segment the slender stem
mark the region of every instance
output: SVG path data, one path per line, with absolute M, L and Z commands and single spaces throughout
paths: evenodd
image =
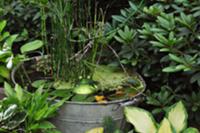
M 28 73 L 26 71 L 25 67 L 23 65 L 21 66 L 24 73 L 27 79 L 29 84 L 30 84 L 31 86 L 32 82 L 29 76 L 28 77 Z
M 41 30 L 42 28 L 41 34 L 43 42 L 44 42 L 47 53 L 48 54 L 49 54 L 49 50 L 47 44 L 47 37 L 46 22 L 46 17 L 45 8 L 42 4 L 40 7 L 41 13 Z M 44 49 L 43 52 L 44 54 Z
M 129 75 L 124 66 L 120 61 L 120 58 L 116 51 L 109 45 L 106 46 L 111 50 L 118 60 L 122 69 L 123 69 L 124 73 L 128 76 Z

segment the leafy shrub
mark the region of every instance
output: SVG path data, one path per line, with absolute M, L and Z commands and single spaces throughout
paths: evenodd
M 0 126 L 0 131 L 3 133 L 15 133 L 19 131 L 24 133 L 31 132 L 38 132 L 59 133 L 55 128 L 53 124 L 48 121 L 48 118 L 52 117 L 54 114 L 58 109 L 65 101 L 65 99 L 58 102 L 54 103 L 48 99 L 49 95 L 48 91 L 44 91 L 42 86 L 39 88 L 33 93 L 31 93 L 22 88 L 17 84 L 13 89 L 8 83 L 4 83 L 6 84 L 4 85 L 6 97 L 2 100 L 0 104 L 1 106 L 0 111 L 5 113 L 1 113 Z
M 21 34 L 16 34 L 12 35 L 8 32 L 5 31 L 5 26 L 6 28 L 7 21 L 3 20 L 5 21 L 0 21 L 0 83 L 1 83 L 5 80 L 9 80 L 10 78 L 10 72 L 12 68 L 21 62 L 26 59 L 28 59 L 27 56 L 28 53 L 38 49 L 42 47 L 43 45 L 43 43 L 39 40 L 37 40 L 24 44 L 20 47 L 20 52 L 22 53 L 17 53 L 19 54 L 13 52 L 13 47 L 14 43 L 18 40 L 19 41 L 22 36 Z
M 140 1 L 134 0 L 129 2 L 130 7 L 126 9 L 122 9 L 120 15 L 114 15 L 112 25 L 110 29 L 112 29 L 118 26 L 122 27 L 121 29 L 123 32 L 123 27 L 129 28 L 128 32 L 133 31 L 135 32 L 131 43 L 130 37 L 126 37 L 120 30 L 120 34 L 117 32 L 115 32 L 115 37 L 116 41 L 122 43 L 121 50 L 117 53 L 120 57 L 122 63 L 126 65 L 131 67 L 133 66 L 145 77 L 150 89 L 153 90 L 157 90 L 163 86 L 167 85 L 174 90 L 176 90 L 176 96 L 174 100 L 181 99 L 185 99 L 180 95 L 189 95 L 193 92 L 199 92 L 200 80 L 199 76 L 200 70 L 199 68 L 200 64 L 200 56 L 199 52 L 200 48 L 199 44 L 200 40 L 199 35 L 199 26 L 200 10 L 199 1 L 197 0 L 192 1 L 186 0 L 181 1 L 177 0 L 173 1 L 163 1 L 159 0 L 155 1 Z M 193 105 L 188 103 L 193 101 L 187 99 L 186 101 L 189 108 Z M 196 113 L 200 110 L 199 107 L 195 106 Z
M 8 21 L 8 25 L 7 29 L 12 33 L 18 33 L 22 31 L 22 29 L 28 29 L 29 33 L 31 38 L 36 38 L 40 37 L 40 30 L 38 30 L 41 26 L 40 21 L 41 15 L 40 10 L 38 6 L 29 2 L 25 0 L 2 0 L 2 3 L 0 4 L 0 8 L 2 8 L 2 12 L 0 12 L 0 17 Z M 13 28 L 14 27 L 16 28 Z

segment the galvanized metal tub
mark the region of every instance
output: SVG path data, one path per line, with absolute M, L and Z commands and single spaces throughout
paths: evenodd
M 136 106 L 142 101 L 144 97 L 142 96 L 143 92 L 144 91 L 146 86 L 145 83 L 142 78 L 138 75 L 144 85 L 144 89 L 135 96 L 130 99 L 125 99 L 107 102 L 108 103 L 101 103 L 81 102 L 72 102 L 68 101 L 59 109 L 58 114 L 52 121 L 59 130 L 63 133 L 84 133 L 90 129 L 102 126 L 103 121 L 105 117 L 112 117 L 112 119 L 116 122 L 118 127 L 123 130 L 127 125 L 126 121 L 124 116 L 123 109 L 125 106 L 132 105 Z
M 117 101 L 104 104 L 92 103 L 69 102 L 66 102 L 58 112 L 58 114 L 52 121 L 58 129 L 59 130 L 63 133 L 84 133 L 90 129 L 102 126 L 103 120 L 106 117 L 112 117 L 112 118 L 117 124 L 117 125 L 120 129 L 124 129 L 126 126 L 126 121 L 123 114 L 123 107 L 129 105 L 137 105 L 141 100 L 139 97 L 137 98 L 133 98 L 132 100 L 128 101 Z

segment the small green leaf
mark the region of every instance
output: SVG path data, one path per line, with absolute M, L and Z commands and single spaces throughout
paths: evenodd
M 171 59 L 176 62 L 179 63 L 184 63 L 184 60 L 181 58 L 173 54 L 169 54 L 170 59 Z
M 119 37 L 118 36 L 114 36 L 115 39 L 119 42 L 123 44 L 125 44 L 125 41 Z
M 47 121 L 44 121 L 40 123 L 38 128 L 41 129 L 52 129 L 56 127 L 51 123 Z
M 166 30 L 170 30 L 171 26 L 169 21 L 164 18 L 160 16 L 157 17 L 159 23 L 162 27 L 168 29 Z
M 169 52 L 171 50 L 168 48 L 162 48 L 158 51 L 163 52 Z
M 138 10 L 138 8 L 133 2 L 129 1 L 129 4 L 132 9 L 136 11 Z
M 0 37 L 0 41 L 4 40 L 5 39 L 10 36 L 10 33 L 8 32 L 3 32 L 1 36 Z
M 118 22 L 122 22 L 126 21 L 126 18 L 122 17 L 123 16 L 113 15 L 112 18 Z
M 34 81 L 31 85 L 33 86 L 31 87 L 38 88 L 41 86 L 43 86 L 48 82 L 45 80 L 38 80 Z
M 195 74 L 194 74 L 190 80 L 190 83 L 193 83 L 199 80 L 200 78 L 200 72 L 199 72 Z
M 14 41 L 17 39 L 18 35 L 17 34 L 13 35 L 9 36 L 9 37 L 6 41 L 6 46 L 7 46 L 11 49 Z
M 160 40 L 160 43 L 167 45 L 168 45 L 168 41 L 167 38 L 160 34 L 155 34 L 154 36 L 159 42 Z
M 0 34 L 4 29 L 5 27 L 7 22 L 4 20 L 2 21 L 0 21 Z
M 30 42 L 24 45 L 20 48 L 21 52 L 21 53 L 25 53 L 33 51 L 38 49 L 42 47 L 43 46 L 43 42 L 39 40 L 35 40 L 37 41 Z
M 10 73 L 8 69 L 4 66 L 0 66 L 0 76 L 2 76 L 4 78 L 9 79 L 10 75 Z
M 178 70 L 184 70 L 184 71 L 189 68 L 187 67 L 186 66 L 181 64 L 182 65 L 177 65 L 176 68 Z
M 121 38 L 123 38 L 125 40 L 127 38 L 126 34 L 127 36 L 126 32 L 125 32 L 121 30 L 118 31 L 118 32 Z
M 43 129 L 54 129 L 55 127 L 53 124 L 47 121 L 43 121 L 39 123 L 37 123 L 35 124 L 30 126 L 30 130 L 34 130 Z
M 127 12 L 124 10 L 120 10 L 120 13 L 125 17 L 127 17 Z
M 151 44 L 153 44 L 153 46 L 162 48 L 166 46 L 165 45 L 159 42 L 155 41 L 150 41 Z
M 176 67 L 177 66 L 168 66 L 170 67 L 166 67 L 163 69 L 161 70 L 164 72 L 170 73 L 177 72 L 182 70 L 182 67 L 181 69 Z
M 45 114 L 44 118 L 47 118 L 56 112 L 59 108 L 60 107 L 64 104 L 66 100 L 67 100 L 69 99 L 65 98 L 63 99 L 52 105 L 51 105 Z
M 23 91 L 21 87 L 17 84 L 15 86 L 16 95 L 17 99 L 21 102 L 23 102 Z
M 11 97 L 15 95 L 15 93 L 12 87 L 6 82 L 4 82 L 4 91 L 6 95 L 6 96 Z

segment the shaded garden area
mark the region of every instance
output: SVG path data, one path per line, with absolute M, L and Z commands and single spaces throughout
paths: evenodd
M 200 125 L 200 15 L 200 0 L 0 0 L 0 86 L 1 90 L 0 113 L 0 132 L 5 133 L 138 133 L 199 133 Z

